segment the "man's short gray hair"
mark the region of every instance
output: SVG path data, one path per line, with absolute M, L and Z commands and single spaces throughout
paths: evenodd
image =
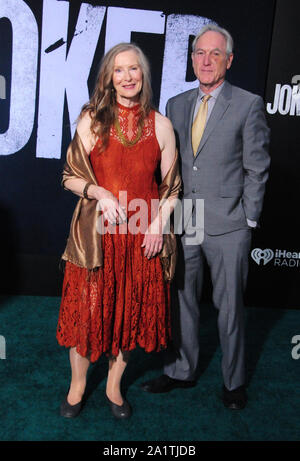
M 234 47 L 233 39 L 230 33 L 225 29 L 218 26 L 214 24 L 208 24 L 202 28 L 195 38 L 192 44 L 192 49 L 193 53 L 195 51 L 195 47 L 198 40 L 203 34 L 209 31 L 212 31 L 217 32 L 223 35 L 226 41 L 226 50 L 227 56 L 233 52 L 233 45 Z

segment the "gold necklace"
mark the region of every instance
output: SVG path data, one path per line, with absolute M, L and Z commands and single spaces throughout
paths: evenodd
M 120 126 L 118 116 L 115 121 L 115 128 L 118 136 L 122 144 L 127 147 L 131 147 L 137 143 L 141 137 L 143 128 L 143 125 L 139 125 L 138 129 L 137 134 L 134 139 L 130 140 L 128 140 L 122 132 Z

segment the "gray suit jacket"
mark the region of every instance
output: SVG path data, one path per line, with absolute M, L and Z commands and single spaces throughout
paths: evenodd
M 189 90 L 170 99 L 167 104 L 167 116 L 172 122 L 177 140 L 177 145 L 180 156 L 180 164 L 183 183 L 183 198 L 192 199 L 194 204 L 196 199 L 204 199 L 204 229 L 208 234 L 217 235 L 248 227 L 246 218 L 257 222 L 261 213 L 270 160 L 268 153 L 269 139 L 269 129 L 266 122 L 264 104 L 262 98 L 225 82 L 223 87 L 217 99 L 207 124 L 195 157 L 192 150 L 191 133 L 194 109 L 198 93 L 198 89 Z

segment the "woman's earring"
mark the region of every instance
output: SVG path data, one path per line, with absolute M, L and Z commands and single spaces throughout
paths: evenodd
M 111 98 L 113 102 L 115 99 L 115 89 L 113 86 L 111 89 Z

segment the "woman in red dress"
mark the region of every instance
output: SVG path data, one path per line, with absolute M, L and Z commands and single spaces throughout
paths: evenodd
M 74 417 L 79 413 L 86 385 L 86 376 L 90 362 L 94 362 L 104 353 L 110 358 L 106 390 L 106 396 L 114 417 L 127 419 L 131 414 L 131 406 L 122 396 L 120 388 L 121 379 L 127 363 L 129 351 L 139 346 L 150 352 L 166 348 L 170 337 L 170 277 L 165 277 L 162 256 L 164 244 L 164 230 L 180 188 L 174 132 L 170 121 L 152 108 L 149 66 L 143 52 L 134 44 L 119 44 L 110 50 L 103 58 L 94 92 L 89 102 L 84 106 L 80 115 L 76 133 L 68 151 L 63 180 L 64 187 L 81 197 L 72 219 L 73 233 L 69 238 L 66 250 L 62 258 L 66 261 L 61 304 L 57 329 L 57 337 L 59 344 L 70 348 L 70 360 L 72 375 L 69 391 L 61 406 L 61 416 Z M 158 166 L 163 180 L 168 178 L 167 187 L 169 191 L 163 204 L 155 176 Z M 101 225 L 97 224 L 97 231 L 87 220 L 98 211 L 102 216 Z M 100 264 L 94 261 L 101 251 Z M 81 231 L 74 230 L 81 220 Z

